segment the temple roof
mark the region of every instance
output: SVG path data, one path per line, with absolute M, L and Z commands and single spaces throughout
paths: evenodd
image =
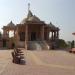
M 39 23 L 44 22 L 40 20 L 37 16 L 33 15 L 31 11 L 29 9 L 27 17 L 28 18 L 24 18 L 21 22 L 21 24 L 23 24 L 27 22 L 27 21 L 32 22 Z
M 59 28 L 54 25 L 50 22 L 50 24 L 48 24 L 49 27 L 54 30 L 57 29 L 55 30 L 59 30 Z
M 39 24 L 45 25 L 53 30 L 59 30 L 59 28 L 54 25 L 50 22 L 50 24 L 46 24 L 45 22 L 40 20 L 35 14 L 34 16 L 30 9 L 30 4 L 28 4 L 28 12 L 27 17 L 22 20 L 20 24 L 22 24 L 22 25 L 26 23 L 30 23 Z
M 11 20 L 10 23 L 7 24 L 7 26 L 3 26 L 2 30 L 3 29 L 8 29 L 6 30 L 10 29 L 13 30 L 11 29 L 15 29 L 16 26 L 15 25 Z
M 12 21 L 6 25 L 9 27 L 15 27 L 15 25 Z

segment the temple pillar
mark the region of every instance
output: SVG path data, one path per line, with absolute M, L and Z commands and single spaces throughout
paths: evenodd
M 17 26 L 15 37 L 15 43 L 16 47 L 18 47 L 19 41 L 19 30 Z
M 26 25 L 25 28 L 25 48 L 27 51 L 27 47 L 28 39 L 28 25 Z
M 54 37 L 53 34 L 53 30 L 52 32 L 52 41 Z
M 6 30 L 6 38 L 10 37 L 9 36 L 9 30 Z
M 6 34 L 6 30 L 4 28 L 3 33 L 4 38 Z
M 15 29 L 14 31 L 14 38 L 15 36 Z
M 51 33 L 49 31 L 49 40 L 51 37 Z
M 56 39 L 56 30 L 54 33 L 54 39 Z
M 44 24 L 41 28 L 41 40 L 44 40 Z
M 47 29 L 47 40 L 49 40 L 49 29 Z
M 57 31 L 57 39 L 59 39 L 59 31 Z

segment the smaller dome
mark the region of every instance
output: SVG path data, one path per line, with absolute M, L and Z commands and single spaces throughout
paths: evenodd
M 53 30 L 59 30 L 59 28 L 54 25 L 50 22 L 51 23 L 47 25 Z
M 15 27 L 15 25 L 12 21 L 6 25 L 9 27 Z
M 56 28 L 55 25 L 54 25 L 50 22 L 49 26 L 53 28 Z

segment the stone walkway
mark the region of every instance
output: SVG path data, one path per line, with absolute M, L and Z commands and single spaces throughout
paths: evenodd
M 73 54 L 67 53 L 69 52 L 61 51 L 24 51 L 26 63 L 26 65 L 22 65 L 14 64 L 12 62 L 11 51 L 6 51 L 6 50 L 4 51 L 0 51 L 0 75 L 75 75 L 75 55 Z

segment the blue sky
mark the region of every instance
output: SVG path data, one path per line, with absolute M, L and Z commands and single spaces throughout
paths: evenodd
M 60 38 L 64 39 L 68 41 L 68 40 L 72 40 L 75 39 L 75 38 L 72 34 L 72 32 L 75 32 L 75 0 L 0 0 L 0 28 L 1 28 L 5 25 L 9 23 L 11 20 L 16 24 L 20 23 L 22 19 L 26 17 L 28 9 L 28 3 L 30 3 L 30 8 L 33 13 L 34 14 L 40 18 L 40 19 L 46 21 L 44 22 L 48 23 L 52 22 L 54 25 L 59 27 L 60 29 Z

